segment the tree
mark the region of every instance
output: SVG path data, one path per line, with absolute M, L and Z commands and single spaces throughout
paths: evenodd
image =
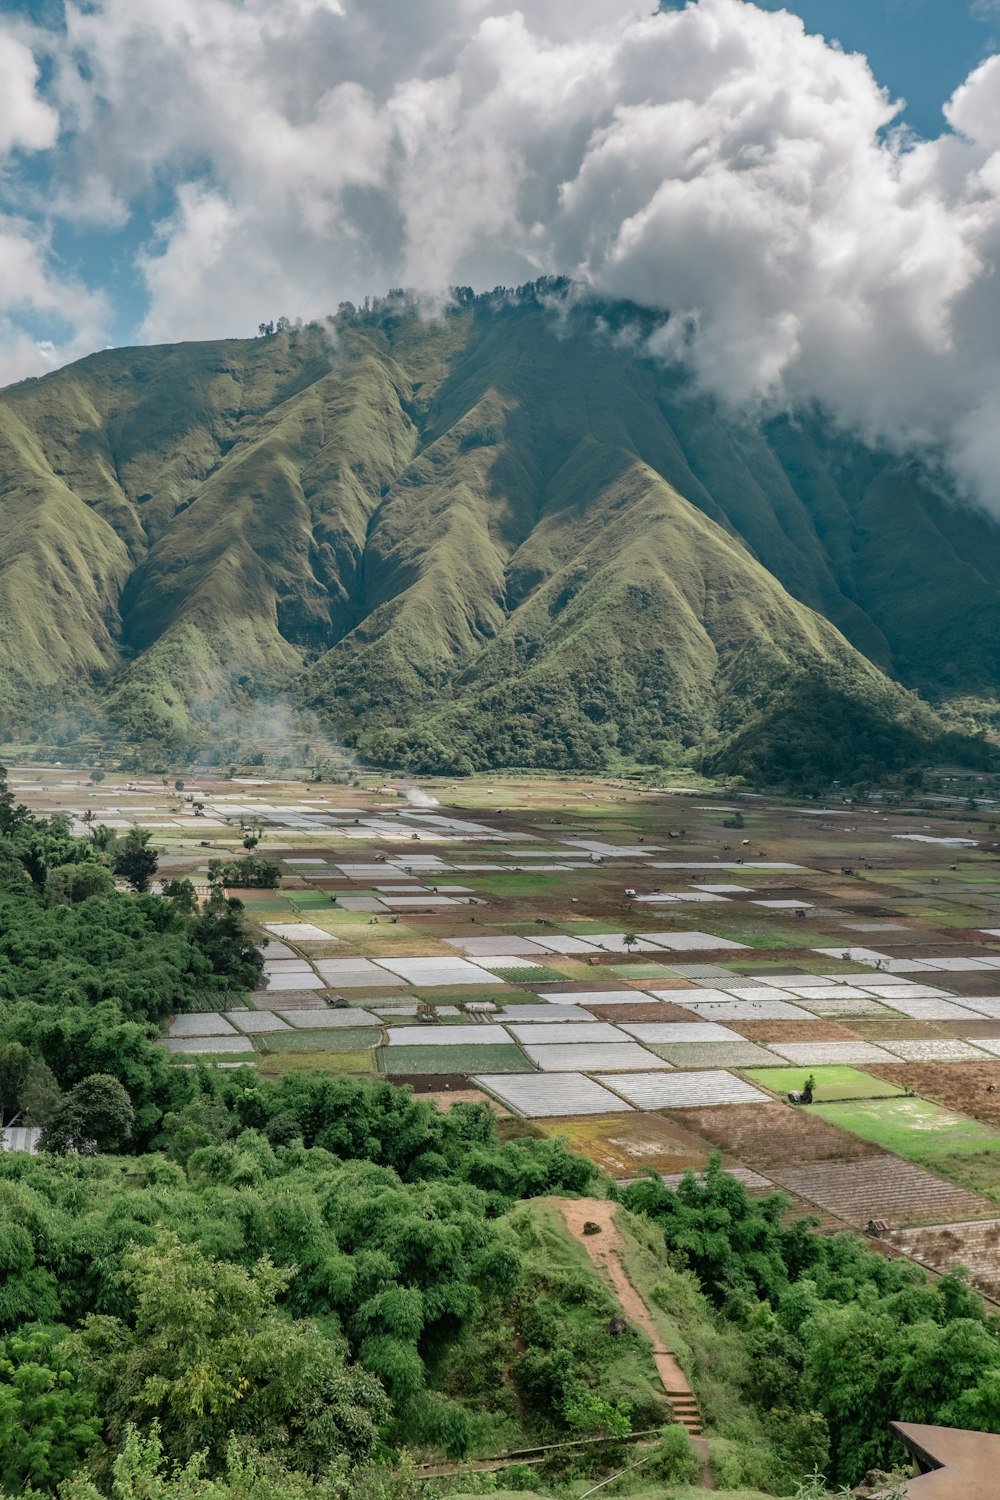
M 260 841 L 263 834 L 263 826 L 259 821 L 240 819 L 240 828 L 243 835 L 242 841 L 243 847 L 249 851 L 255 848 Z
M 158 869 L 158 856 L 156 850 L 150 847 L 151 833 L 133 827 L 118 847 L 114 866 L 115 874 L 124 878 L 136 892 L 145 892 L 150 889 L 152 878 Z
M 31 1060 L 20 1093 L 21 1114 L 25 1122 L 30 1125 L 44 1127 L 62 1100 L 62 1092 L 53 1072 L 43 1059 L 35 1057 Z
M 0 1485 L 10 1495 L 29 1489 L 52 1490 L 82 1463 L 101 1431 L 94 1393 L 82 1386 L 61 1351 L 58 1333 L 36 1330 L 27 1337 L 13 1337 L 0 1344 Z
M 110 1317 L 91 1317 L 75 1340 L 75 1351 L 97 1389 L 112 1443 L 118 1444 L 131 1422 L 146 1431 L 156 1422 L 166 1454 L 183 1463 L 195 1452 L 206 1451 L 210 1468 L 221 1469 L 231 1434 L 249 1436 L 264 1449 L 279 1448 L 285 1460 L 306 1471 L 320 1472 L 342 1454 L 359 1461 L 372 1453 L 390 1405 L 378 1380 L 360 1367 L 347 1367 L 344 1341 L 327 1336 L 311 1321 L 289 1319 L 275 1304 L 293 1276 L 262 1257 L 250 1269 L 209 1258 L 169 1233 L 153 1245 L 135 1249 L 126 1258 L 124 1282 L 134 1304 L 134 1327 Z
M 164 882 L 162 889 L 163 896 L 172 901 L 178 911 L 186 916 L 193 915 L 197 909 L 198 901 L 194 884 L 190 879 L 186 878 L 168 880 Z
M 28 809 L 22 804 L 15 804 L 14 794 L 9 789 L 7 768 L 0 764 L 0 834 L 6 835 L 15 833 L 26 825 L 31 825 L 34 821 Z
M 182 792 L 185 787 L 185 781 L 179 778 L 174 780 L 174 787 L 177 792 Z
M 0 1041 L 0 1125 L 9 1123 L 20 1114 L 22 1094 L 32 1058 L 27 1049 L 19 1043 Z
M 281 869 L 275 861 L 251 853 L 244 857 L 228 861 L 219 859 L 211 860 L 208 867 L 210 880 L 233 888 L 258 888 L 275 889 L 280 885 Z
M 45 889 L 50 898 L 68 905 L 74 905 L 95 896 L 110 896 L 115 890 L 113 875 L 105 866 L 90 861 L 60 865 L 50 870 L 46 878 Z
M 105 773 L 99 769 L 95 769 L 90 774 L 90 781 L 98 786 L 105 778 Z
M 41 1145 L 43 1150 L 59 1153 L 74 1151 L 84 1154 L 112 1152 L 121 1148 L 132 1135 L 135 1113 L 129 1094 L 117 1079 L 107 1074 L 92 1074 L 77 1083 L 63 1101 L 56 1107 L 43 1131 Z

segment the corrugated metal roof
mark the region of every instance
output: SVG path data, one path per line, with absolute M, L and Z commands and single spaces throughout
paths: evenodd
M 38 1144 L 41 1134 L 40 1128 L 27 1126 L 12 1126 L 4 1129 L 0 1134 L 0 1149 L 7 1151 L 21 1151 L 35 1154 L 38 1149 Z

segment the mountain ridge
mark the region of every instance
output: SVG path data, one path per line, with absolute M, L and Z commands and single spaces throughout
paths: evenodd
M 846 732 L 848 703 L 896 734 L 890 762 L 921 755 L 944 731 L 933 710 L 914 695 L 994 697 L 1000 665 L 1000 526 L 947 500 L 921 466 L 828 432 L 815 414 L 754 425 L 728 415 L 636 348 L 627 307 L 568 305 L 553 313 L 548 286 L 460 300 L 433 322 L 396 294 L 365 310 L 343 309 L 330 330 L 313 325 L 268 337 L 101 352 L 49 376 L 0 391 L 0 510 L 10 542 L 0 565 L 0 686 L 12 728 L 71 703 L 127 740 L 185 748 L 206 740 L 222 710 L 276 695 L 309 707 L 365 754 L 418 768 L 478 769 L 513 764 L 594 768 L 624 759 L 669 764 L 694 753 L 736 770 L 747 738 L 770 746 L 742 769 L 762 774 L 775 758 L 764 726 L 780 704 L 798 692 Z M 848 771 L 873 758 L 861 744 L 838 756 Z M 814 723 L 808 734 L 828 740 L 832 724 Z

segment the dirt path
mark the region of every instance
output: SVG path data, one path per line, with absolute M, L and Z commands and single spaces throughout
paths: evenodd
M 664 1347 L 662 1337 L 647 1305 L 629 1278 L 622 1259 L 624 1239 L 614 1220 L 618 1205 L 606 1199 L 551 1199 L 561 1213 L 569 1231 L 584 1247 L 592 1260 L 606 1275 L 626 1317 L 650 1339 L 656 1370 L 674 1413 L 674 1417 L 691 1435 L 692 1445 L 703 1463 L 701 1483 L 704 1488 L 715 1489 L 707 1442 L 703 1436 L 700 1416 L 693 1392 L 673 1353 Z M 601 1225 L 599 1233 L 584 1234 L 584 1225 L 589 1222 Z
M 652 1344 L 655 1365 L 665 1392 L 669 1395 L 683 1395 L 694 1399 L 689 1384 L 673 1353 L 663 1347 L 662 1338 L 645 1303 L 629 1279 L 621 1259 L 624 1240 L 615 1222 L 615 1213 L 618 1205 L 610 1201 L 590 1199 L 576 1200 L 557 1199 L 557 1204 L 569 1230 L 583 1245 L 594 1262 L 606 1272 L 626 1317 L 646 1334 Z M 601 1234 L 584 1234 L 584 1225 L 587 1221 L 601 1224 Z

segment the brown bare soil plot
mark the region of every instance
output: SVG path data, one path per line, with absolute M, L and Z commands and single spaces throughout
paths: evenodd
M 489 1104 L 499 1117 L 507 1116 L 509 1112 L 498 1102 L 477 1089 L 466 1087 L 457 1087 L 449 1091 L 441 1091 L 421 1092 L 421 1098 L 430 1103 L 441 1112 L 448 1112 L 455 1103 Z
M 783 1020 L 769 1021 L 765 1020 L 744 1022 L 728 1021 L 724 1023 L 750 1040 L 781 1042 L 809 1042 L 858 1040 L 856 1032 L 841 1024 L 833 1021 L 817 1019 L 813 1021 Z
M 657 991 L 664 990 L 678 991 L 689 990 L 696 990 L 700 987 L 692 981 L 680 978 L 656 978 L 654 979 L 629 979 L 624 982 L 628 985 L 641 990 L 655 987 Z
M 700 1168 L 706 1165 L 714 1146 L 680 1124 L 675 1125 L 654 1114 L 635 1114 L 610 1120 L 606 1117 L 585 1116 L 560 1119 L 541 1123 L 539 1128 L 546 1134 L 566 1139 L 573 1150 L 589 1159 L 610 1176 L 616 1178 L 633 1178 L 649 1170 L 665 1173 L 679 1172 L 689 1167 Z
M 974 1041 L 978 1038 L 983 1039 L 993 1039 L 1000 1038 L 1000 1020 L 982 1018 L 965 1021 L 939 1023 L 942 1034 L 949 1036 L 956 1036 Z
M 894 1225 L 934 1224 L 944 1220 L 981 1219 L 995 1215 L 996 1206 L 916 1166 L 882 1152 L 864 1159 L 815 1161 L 801 1166 L 771 1166 L 771 1176 L 781 1185 L 861 1229 L 873 1218 L 884 1218 Z
M 776 1101 L 768 1104 L 728 1105 L 684 1110 L 680 1119 L 676 1113 L 664 1112 L 664 1118 L 693 1130 L 713 1143 L 715 1148 L 772 1177 L 772 1166 L 831 1160 L 857 1160 L 881 1154 L 876 1147 L 816 1117 Z
M 901 1086 L 910 1088 L 917 1094 L 943 1106 L 991 1125 L 1000 1126 L 1000 1059 L 981 1062 L 880 1064 L 872 1069 L 877 1075 Z M 995 1092 L 987 1092 L 991 1084 Z
M 612 1023 L 633 1022 L 696 1022 L 703 1019 L 695 1013 L 675 1004 L 649 1004 L 601 1006 L 591 1004 L 585 1000 L 586 1007 L 598 1018 Z
M 927 1040 L 940 1039 L 951 1034 L 944 1029 L 943 1023 L 926 1022 L 902 1017 L 881 1016 L 852 1019 L 852 1028 L 862 1039 L 873 1042 L 897 1040 Z M 965 1036 L 967 1030 L 963 1027 L 960 1035 Z
M 1000 1219 L 990 1219 L 975 1223 L 939 1224 L 927 1227 L 902 1230 L 891 1234 L 892 1243 L 922 1263 L 941 1273 L 960 1267 L 967 1268 L 973 1285 L 994 1301 L 1000 1299 Z
M 971 997 L 1000 995 L 1000 971 L 994 970 L 986 972 L 980 970 L 966 971 L 959 970 L 937 975 L 944 981 L 943 986 L 960 998 L 963 995 Z M 935 983 L 935 977 L 928 975 L 929 982 Z M 920 979 L 919 975 L 913 977 Z

